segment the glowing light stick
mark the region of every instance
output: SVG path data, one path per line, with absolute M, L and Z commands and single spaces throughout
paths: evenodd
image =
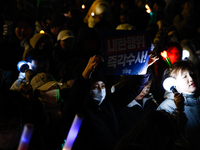
M 26 70 L 30 68 L 30 64 L 25 61 L 19 61 L 17 65 L 18 72 L 19 71 L 24 73 L 25 71 Z
M 85 5 L 83 3 L 81 7 L 83 9 L 85 9 Z
M 79 114 L 76 114 L 70 129 L 66 139 L 66 141 L 62 150 L 71 150 L 72 147 L 78 134 L 79 130 L 83 120 L 83 115 Z
M 34 125 L 32 124 L 25 124 L 21 137 L 20 142 L 18 148 L 18 150 L 27 150 L 32 136 L 32 134 L 34 130 Z
M 171 92 L 176 93 L 177 92 L 176 87 L 176 80 L 174 78 L 170 77 L 169 77 L 165 79 L 163 83 L 163 85 L 164 89 L 168 91 L 173 91 Z
M 164 51 L 160 53 L 162 54 L 161 55 L 165 60 L 165 61 L 169 66 L 170 67 L 171 66 L 171 62 L 169 58 L 167 57 L 167 53 L 168 52 Z
M 40 30 L 40 34 L 44 34 L 46 32 L 44 30 Z
M 190 55 L 189 51 L 185 50 L 183 50 L 182 53 L 182 60 L 188 59 Z

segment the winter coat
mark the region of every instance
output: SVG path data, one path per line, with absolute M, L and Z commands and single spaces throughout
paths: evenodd
M 190 94 L 182 93 L 185 100 L 184 103 L 184 113 L 185 113 L 188 120 L 186 125 L 185 128 L 185 136 L 188 141 L 198 146 L 199 149 L 200 147 L 199 141 L 200 139 L 200 109 L 199 104 L 200 100 L 200 96 L 195 96 L 195 94 L 194 93 Z M 157 109 L 158 110 L 164 109 L 166 111 L 172 114 L 175 111 L 176 107 L 175 103 L 174 102 L 174 94 L 171 92 L 166 92 L 165 95 L 166 99 L 161 103 Z
M 116 115 L 116 111 L 120 110 L 134 99 L 141 91 L 145 85 L 148 80 L 149 74 L 145 75 L 135 76 L 136 78 L 134 87 L 136 88 L 132 95 L 128 95 L 122 90 L 108 95 L 103 102 L 99 106 L 95 104 L 94 100 L 92 100 L 89 96 L 92 80 L 85 79 L 80 75 L 76 78 L 70 94 L 69 99 L 64 102 L 62 109 L 62 114 L 64 118 L 64 126 L 68 134 L 69 129 L 74 118 L 76 113 L 81 113 L 84 117 L 82 124 L 75 142 L 73 148 L 74 149 L 85 150 L 83 149 L 92 150 L 112 150 L 119 138 L 119 132 L 118 123 Z

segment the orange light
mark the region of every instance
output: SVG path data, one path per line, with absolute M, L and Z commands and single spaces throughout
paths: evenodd
M 85 5 L 83 3 L 81 7 L 83 8 L 81 9 L 85 9 Z
M 167 56 L 167 51 L 164 51 L 160 53 L 163 58 L 170 68 L 171 65 L 171 62 L 169 58 Z
M 160 53 L 162 57 L 166 59 L 167 57 L 167 53 L 168 52 L 164 51 Z
M 146 4 L 145 7 L 147 10 L 146 11 L 147 13 L 151 13 L 151 10 L 148 4 Z

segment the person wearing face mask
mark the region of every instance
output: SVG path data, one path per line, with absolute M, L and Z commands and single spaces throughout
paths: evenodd
M 44 138 L 46 145 L 47 149 L 56 149 L 61 146 L 62 143 L 64 139 L 63 135 L 62 124 L 62 118 L 60 110 L 60 107 L 61 103 L 63 100 L 60 96 L 60 92 L 59 85 L 62 83 L 57 82 L 53 77 L 53 76 L 47 73 L 42 72 L 37 74 L 30 80 L 30 85 L 32 86 L 34 94 L 43 104 L 47 112 L 47 114 L 49 118 L 49 125 L 47 129 L 45 130 L 47 131 L 44 136 Z
M 47 111 L 52 108 L 56 108 L 62 101 L 61 97 L 60 96 L 60 90 L 58 85 L 62 84 L 58 82 L 53 78 L 53 76 L 47 73 L 42 72 L 37 74 L 31 79 L 30 84 L 32 87 L 35 94 L 42 102 L 47 110 Z
M 119 126 L 116 115 L 116 112 L 120 110 L 133 100 L 142 90 L 149 78 L 149 74 L 144 74 L 132 76 L 134 83 L 131 88 L 126 92 L 122 90 L 122 91 L 115 93 L 109 94 L 105 96 L 106 92 L 105 88 L 106 82 L 103 78 L 98 78 L 98 72 L 96 66 L 104 60 L 100 55 L 95 55 L 90 58 L 87 65 L 82 73 L 78 74 L 75 80 L 71 90 L 68 100 L 63 103 L 63 106 L 61 111 L 62 113 L 64 125 L 64 131 L 66 136 L 71 126 L 71 124 L 74 118 L 75 114 L 80 113 L 84 116 L 84 119 L 75 142 L 73 145 L 73 150 L 79 149 L 86 150 L 102 149 L 107 150 L 113 149 L 115 144 L 119 139 Z M 157 60 L 150 57 L 149 62 L 153 63 Z M 134 98 L 128 98 L 132 96 Z
M 100 72 L 96 71 L 93 74 L 93 79 L 90 93 L 90 97 L 94 100 L 97 105 L 101 105 L 101 104 L 105 98 L 106 96 L 106 79 L 104 77 Z

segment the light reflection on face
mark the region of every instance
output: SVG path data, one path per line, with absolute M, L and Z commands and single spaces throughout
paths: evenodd
M 176 88 L 182 92 L 187 93 L 194 93 L 196 89 L 196 87 L 195 83 L 193 79 L 193 72 L 189 72 L 188 70 L 183 71 L 181 69 L 178 73 L 177 77 L 176 78 L 177 84 Z
M 178 49 L 178 48 L 174 46 L 175 47 L 171 47 L 167 49 L 167 55 L 170 60 L 172 64 L 178 60 L 181 60 L 181 54 L 179 53 L 181 53 Z
M 142 90 L 140 94 L 134 99 L 137 100 L 142 100 L 144 97 L 145 96 L 147 95 L 150 89 L 151 85 L 152 82 L 151 82 L 145 86 Z

